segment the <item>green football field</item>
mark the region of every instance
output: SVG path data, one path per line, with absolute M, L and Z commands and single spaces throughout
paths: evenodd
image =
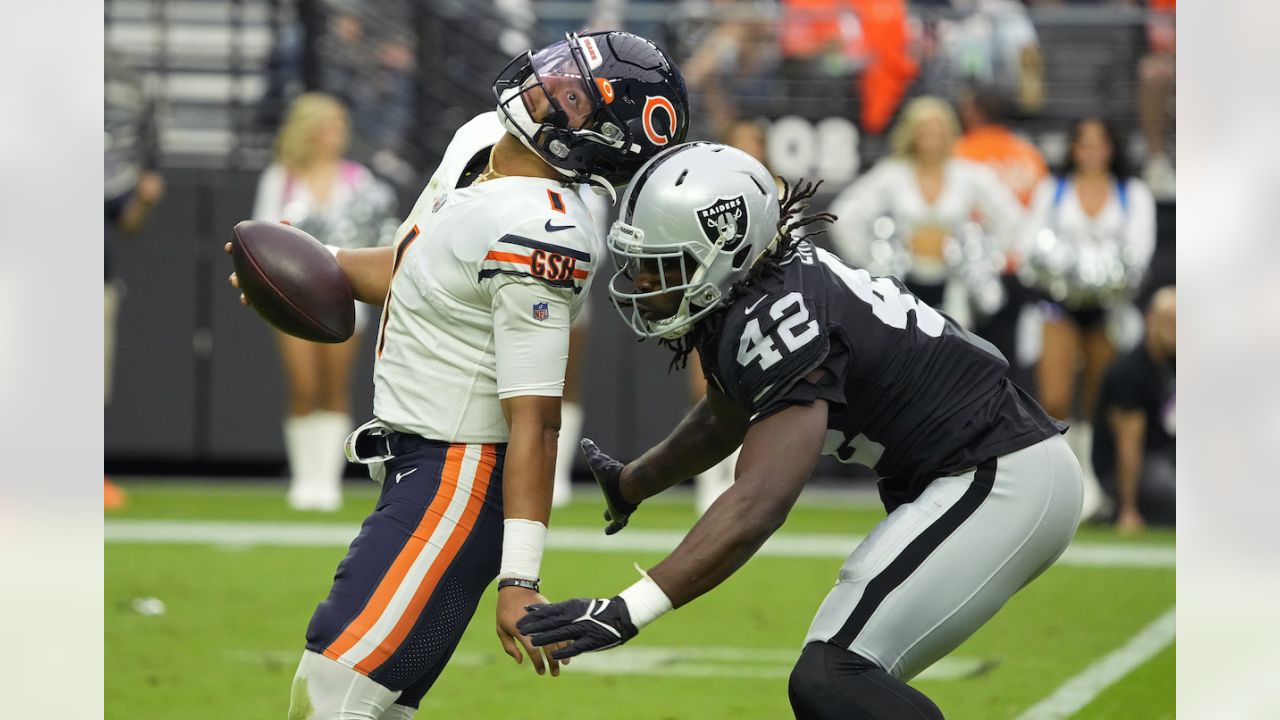
M 125 720 L 285 719 L 290 685 L 310 612 L 326 593 L 334 569 L 376 495 L 373 485 L 350 484 L 344 511 L 327 516 L 288 511 L 280 483 L 145 482 L 122 482 L 131 495 L 128 508 L 107 514 L 105 605 L 105 718 Z M 624 647 L 575 660 L 558 678 L 540 677 L 503 654 L 494 633 L 493 592 L 487 594 L 448 668 L 416 717 L 476 720 L 539 717 L 571 720 L 791 718 L 785 682 L 810 620 L 853 544 L 883 516 L 882 508 L 856 496 L 805 496 L 775 540 L 735 576 L 712 593 L 654 623 Z M 1136 539 L 1119 539 L 1106 528 L 1085 527 L 1061 561 L 1022 592 L 965 644 L 913 682 L 938 703 L 948 720 L 1041 720 L 1064 717 L 1125 720 L 1174 718 L 1174 533 L 1153 530 Z M 543 590 L 551 599 L 613 594 L 636 579 L 633 562 L 652 566 L 695 520 L 689 494 L 653 501 L 640 509 L 625 532 L 607 539 L 599 529 L 600 504 L 579 484 L 575 504 L 556 513 L 543 573 Z

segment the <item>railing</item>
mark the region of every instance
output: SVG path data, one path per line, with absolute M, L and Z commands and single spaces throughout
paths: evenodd
M 144 72 L 162 107 L 159 120 L 162 167 L 254 169 L 267 163 L 271 139 L 287 101 L 304 89 L 324 89 L 345 97 L 357 125 L 353 151 L 361 159 L 410 188 L 420 183 L 460 124 L 493 104 L 488 82 L 511 55 L 601 18 L 652 37 L 676 57 L 691 79 L 697 136 L 715 137 L 733 117 L 760 117 L 766 122 L 772 162 L 780 172 L 844 182 L 884 152 L 883 132 L 867 132 L 856 82 L 866 63 L 857 51 L 858 18 L 841 14 L 842 48 L 801 58 L 786 55 L 779 40 L 785 21 L 781 4 L 769 2 L 738 3 L 575 0 L 468 2 L 461 0 L 368 0 L 359 3 L 328 0 L 105 0 L 106 41 Z M 1145 10 L 1106 4 L 1029 10 L 1043 64 L 1043 104 L 1020 113 L 1016 126 L 1041 146 L 1050 161 L 1062 157 L 1068 120 L 1086 114 L 1103 113 L 1120 127 L 1138 160 L 1144 151 L 1137 131 L 1137 64 L 1145 50 Z M 963 72 L 1001 73 L 1001 63 L 977 50 L 961 60 L 975 67 L 964 69 L 939 48 L 981 24 L 946 7 L 910 7 L 905 53 L 920 64 L 906 94 L 952 94 Z

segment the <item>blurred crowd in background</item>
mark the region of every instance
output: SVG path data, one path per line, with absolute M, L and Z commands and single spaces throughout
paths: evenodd
M 164 195 L 168 175 L 253 173 L 257 201 L 242 216 L 290 221 L 329 243 L 352 247 L 383 243 L 426 181 L 457 126 L 494 105 L 488 84 L 510 57 L 575 30 L 621 28 L 654 39 L 677 58 L 690 89 L 694 127 L 689 137 L 732 143 L 755 155 L 780 177 L 823 179 L 819 205 L 839 216 L 823 242 L 852 264 L 903 278 L 914 293 L 997 346 L 1010 361 L 1012 375 L 1054 415 L 1073 423 L 1068 438 L 1093 479 L 1085 513 L 1134 532 L 1147 523 L 1172 524 L 1176 299 L 1173 262 L 1175 0 L 478 0 L 106 0 L 106 375 L 110 401 L 115 314 L 123 286 L 112 269 L 120 238 L 137 233 Z M 294 479 L 289 502 L 300 509 L 328 509 L 340 502 L 333 483 L 300 480 L 342 474 L 341 454 L 315 468 L 310 447 L 339 445 L 350 426 L 351 345 L 322 348 L 280 335 L 287 396 L 283 435 Z

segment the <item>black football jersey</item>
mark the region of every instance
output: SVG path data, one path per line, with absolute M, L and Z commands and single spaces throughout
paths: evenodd
M 794 404 L 810 404 L 820 397 L 829 404 L 828 432 L 822 452 L 843 462 L 867 465 L 882 476 L 881 489 L 888 505 L 912 500 L 934 479 L 975 466 L 986 459 L 1019 450 L 1067 429 L 1046 414 L 1034 400 L 1006 377 L 1008 363 L 996 348 L 916 298 L 896 278 L 871 276 L 866 270 L 846 266 L 834 254 L 801 242 L 780 275 L 771 275 L 741 291 L 721 317 L 719 331 L 705 334 L 698 344 L 704 372 L 711 383 L 749 412 L 754 423 Z M 816 369 L 826 370 L 816 382 L 805 378 Z

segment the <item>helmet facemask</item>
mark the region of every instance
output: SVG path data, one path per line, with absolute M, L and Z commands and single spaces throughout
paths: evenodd
M 587 53 L 600 57 L 594 39 L 567 32 L 565 41 L 514 58 L 500 74 L 494 84 L 500 118 L 505 128 L 558 172 L 575 182 L 589 182 L 614 196 L 613 183 L 606 177 L 610 168 L 602 166 L 597 174 L 584 169 L 609 164 L 599 157 L 602 150 L 618 153 L 639 153 L 641 148 L 632 138 L 627 125 L 620 121 L 609 107 L 616 97 L 610 79 L 593 76 Z
M 629 327 L 642 338 L 659 337 L 670 341 L 684 335 L 701 320 L 723 306 L 761 258 L 771 250 L 778 238 L 780 209 L 776 183 L 766 167 L 739 149 L 700 141 L 678 145 L 652 158 L 638 173 L 624 195 L 620 215 L 607 236 L 607 246 L 617 269 L 609 284 L 609 297 Z
M 706 281 L 707 271 L 722 251 L 705 243 L 691 242 L 676 242 L 665 244 L 645 243 L 643 230 L 618 220 L 613 224 L 606 243 L 617 269 L 609 284 L 610 300 L 632 330 L 644 338 L 657 337 L 670 340 L 684 336 L 701 319 L 713 311 L 721 304 L 724 294 L 716 285 Z M 680 292 L 680 302 L 672 315 L 658 318 L 645 318 L 644 301 Z M 641 273 L 658 278 L 658 288 L 641 292 L 635 283 Z

